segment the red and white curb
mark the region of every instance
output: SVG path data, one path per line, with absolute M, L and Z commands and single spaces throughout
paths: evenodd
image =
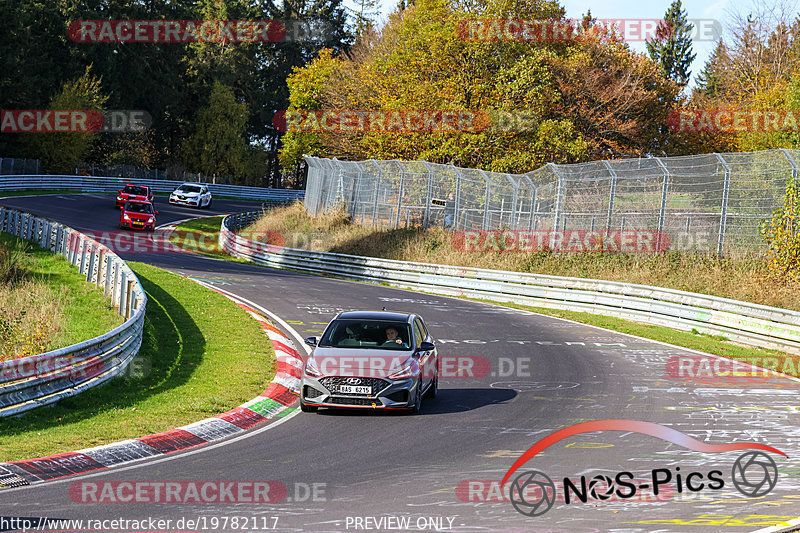
M 0 463 L 0 488 L 15 487 L 90 472 L 191 448 L 226 438 L 272 420 L 283 417 L 296 410 L 288 408 L 298 399 L 303 359 L 292 341 L 266 316 L 235 297 L 198 280 L 194 281 L 231 299 L 258 321 L 272 342 L 277 360 L 276 374 L 265 391 L 257 397 L 225 413 L 174 429 L 160 433 L 86 449 L 27 460 Z

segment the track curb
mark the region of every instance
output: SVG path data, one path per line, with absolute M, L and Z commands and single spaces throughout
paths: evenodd
M 302 357 L 289 337 L 276 326 L 272 320 L 238 299 L 213 288 L 203 285 L 233 301 L 257 320 L 273 345 L 276 356 L 276 374 L 266 389 L 258 396 L 227 412 L 177 428 L 159 433 L 85 449 L 26 460 L 0 463 L 0 489 L 22 486 L 100 470 L 141 460 L 173 453 L 224 439 L 275 419 L 285 417 L 296 410 L 289 408 L 299 397 Z

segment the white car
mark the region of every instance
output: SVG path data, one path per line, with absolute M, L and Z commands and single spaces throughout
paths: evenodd
M 210 208 L 212 201 L 212 196 L 206 184 L 198 183 L 184 183 L 171 193 L 169 200 L 170 204 L 184 205 L 193 207 Z

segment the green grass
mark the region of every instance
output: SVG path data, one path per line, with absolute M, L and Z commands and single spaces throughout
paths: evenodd
M 36 409 L 21 417 L 0 419 L 0 461 L 25 459 L 90 447 L 168 430 L 229 410 L 260 394 L 274 375 L 275 358 L 271 343 L 258 324 L 245 311 L 223 296 L 175 274 L 145 264 L 130 262 L 130 266 L 138 276 L 148 296 L 147 312 L 142 346 L 136 368 L 143 368 L 142 376 L 127 376 L 60 402 L 56 406 Z
M 170 240 L 177 245 L 185 250 L 209 257 L 240 263 L 249 263 L 249 261 L 233 257 L 219 247 L 219 233 L 222 216 L 213 216 L 187 221 L 178 225 Z
M 63 320 L 61 331 L 50 339 L 49 350 L 67 346 L 105 333 L 122 323 L 122 319 L 112 307 L 109 299 L 105 297 L 101 289 L 85 282 L 85 277 L 63 257 L 30 243 L 26 243 L 14 236 L 3 232 L 0 236 L 0 243 L 16 246 L 24 243 L 28 246 L 30 259 L 28 267 L 30 277 L 43 281 L 56 291 L 63 287 L 67 289 L 68 304 L 59 310 Z

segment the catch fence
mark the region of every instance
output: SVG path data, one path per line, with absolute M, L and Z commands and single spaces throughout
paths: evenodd
M 355 222 L 383 227 L 438 226 L 458 230 L 519 230 L 551 232 L 581 230 L 605 234 L 618 231 L 656 231 L 670 242 L 667 249 L 725 254 L 755 252 L 765 249 L 759 227 L 783 201 L 788 180 L 797 179 L 799 150 L 777 149 L 757 152 L 610 160 L 564 165 L 549 164 L 525 174 L 508 174 L 419 161 L 374 160 L 355 162 L 305 156 L 308 167 L 305 207 L 313 216 L 344 205 Z

